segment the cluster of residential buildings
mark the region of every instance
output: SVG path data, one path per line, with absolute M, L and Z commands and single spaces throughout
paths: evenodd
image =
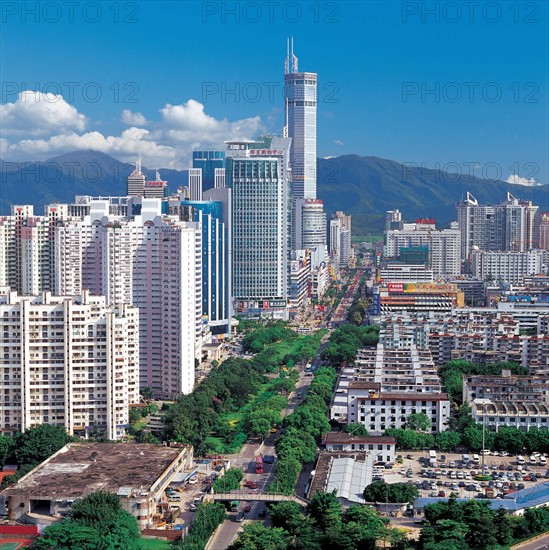
M 508 193 L 506 199 L 498 205 L 490 206 L 480 205 L 475 197 L 468 192 L 466 198 L 457 204 L 457 221 L 453 222 L 450 229 L 437 229 L 433 219 L 419 219 L 412 223 L 403 222 L 400 210 L 387 211 L 383 256 L 384 260 L 379 278 L 381 282 L 394 281 L 398 276 L 399 267 L 404 270 L 406 265 L 418 266 L 414 272 L 407 272 L 405 280 L 411 282 L 429 281 L 430 277 L 447 280 L 464 273 L 484 281 L 499 281 L 512 284 L 522 284 L 526 277 L 539 274 L 547 274 L 549 269 L 549 213 L 543 212 L 529 201 L 521 200 Z

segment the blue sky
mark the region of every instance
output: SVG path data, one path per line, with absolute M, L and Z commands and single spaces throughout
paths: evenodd
M 282 80 L 287 35 L 293 35 L 300 69 L 319 73 L 318 155 L 326 156 L 355 153 L 432 166 L 506 179 L 513 173 L 548 184 L 548 18 L 546 2 L 284 2 L 196 2 L 175 0 L 164 2 L 75 2 L 72 14 L 64 1 L 43 3 L 38 14 L 31 13 L 36 2 L 2 3 L 2 159 L 34 160 L 93 145 L 124 161 L 142 152 L 145 165 L 185 166 L 192 148 L 212 147 L 226 139 L 268 131 L 279 132 L 283 122 Z M 22 91 L 47 92 L 63 96 L 54 100 L 38 95 L 17 96 Z

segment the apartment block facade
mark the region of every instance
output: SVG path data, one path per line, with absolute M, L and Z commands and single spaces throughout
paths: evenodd
M 94 432 L 113 440 L 123 437 L 129 421 L 129 404 L 139 403 L 139 316 L 137 308 L 126 304 L 108 305 L 104 297 L 90 295 L 86 290 L 79 296 L 54 296 L 45 291 L 37 296 L 21 296 L 3 286 L 0 290 L 0 355 L 2 375 L 0 379 L 0 428 L 6 433 L 15 433 L 45 423 L 64 427 L 70 435 L 85 435 Z

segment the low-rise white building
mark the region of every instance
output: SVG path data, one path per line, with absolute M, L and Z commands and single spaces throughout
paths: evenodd
M 328 432 L 324 439 L 324 444 L 327 451 L 333 452 L 342 451 L 346 452 L 357 451 L 366 451 L 373 456 L 374 462 L 393 463 L 395 462 L 396 439 L 392 437 L 374 436 L 361 436 L 343 432 Z

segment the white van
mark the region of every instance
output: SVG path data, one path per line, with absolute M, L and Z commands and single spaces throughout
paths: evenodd
M 480 463 L 480 459 L 478 454 L 473 454 L 473 461 L 475 464 L 479 464 Z
M 545 456 L 542 455 L 539 457 L 539 461 L 541 465 L 545 466 L 547 464 L 547 460 Z
M 536 456 L 533 456 L 533 455 L 529 457 L 529 460 L 530 464 L 535 465 L 537 464 L 537 460 Z
M 470 458 L 468 454 L 463 454 L 462 457 L 462 461 L 465 465 L 466 464 L 470 462 Z
M 525 464 L 525 460 L 523 456 L 519 455 L 518 455 L 516 459 L 516 461 L 518 465 L 522 465 Z

